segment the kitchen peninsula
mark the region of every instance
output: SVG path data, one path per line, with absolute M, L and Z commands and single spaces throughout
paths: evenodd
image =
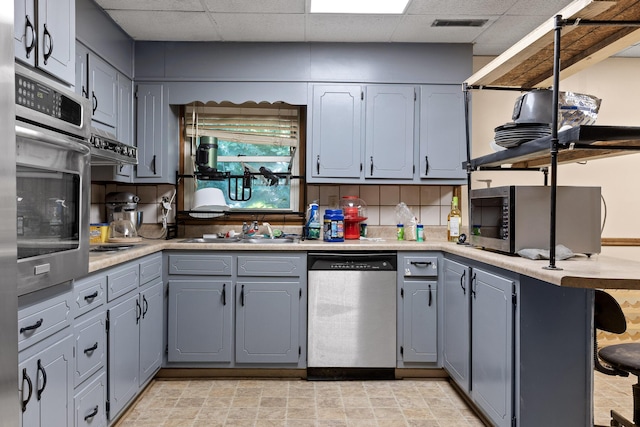
M 597 255 L 576 257 L 558 262 L 558 270 L 547 270 L 547 260 L 531 260 L 434 239 L 423 242 L 399 241 L 391 238 L 379 241 L 347 241 L 343 243 L 327 243 L 320 241 L 304 241 L 287 244 L 207 243 L 185 243 L 181 240 L 145 241 L 137 247 L 123 252 L 91 254 L 90 271 L 99 274 L 159 252 L 163 252 L 163 281 L 165 288 L 170 287 L 167 256 L 189 254 L 194 257 L 233 256 L 276 257 L 280 254 L 288 256 L 323 251 L 396 251 L 398 255 L 398 300 L 400 304 L 403 279 L 411 279 L 401 265 L 404 256 L 428 256 L 437 258 L 437 284 L 438 330 L 436 363 L 407 363 L 399 349 L 396 377 L 400 378 L 420 372 L 426 376 L 441 375 L 443 369 L 460 391 L 492 424 L 509 426 L 515 417 L 518 426 L 538 426 L 562 420 L 562 425 L 581 426 L 591 423 L 593 383 L 592 348 L 592 289 L 640 289 L 640 263 Z M 160 376 L 173 376 L 174 368 L 186 376 L 191 366 L 201 375 L 209 368 L 225 365 L 198 362 L 177 364 L 164 359 Z M 304 376 L 305 360 L 294 365 L 279 366 L 296 376 Z M 466 336 L 473 350 L 456 347 L 456 338 Z M 451 298 L 462 298 L 462 312 L 455 312 L 456 306 L 451 304 Z M 398 306 L 398 330 L 402 329 L 401 305 Z M 242 367 L 241 363 L 231 363 L 231 369 Z M 402 336 L 399 332 L 398 346 L 402 345 Z M 550 350 L 556 355 L 551 359 L 548 354 Z M 467 320 L 459 316 L 471 316 Z

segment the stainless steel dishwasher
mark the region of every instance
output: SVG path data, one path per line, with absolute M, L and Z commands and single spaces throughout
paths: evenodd
M 308 254 L 308 379 L 393 379 L 396 360 L 396 253 L 329 252 Z

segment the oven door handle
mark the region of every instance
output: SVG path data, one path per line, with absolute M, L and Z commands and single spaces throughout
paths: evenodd
M 62 148 L 78 152 L 87 156 L 90 152 L 90 149 L 88 145 L 84 144 L 76 139 L 62 135 L 53 135 L 49 133 L 19 125 L 15 125 L 16 137 L 28 139 L 38 143 L 55 145 Z

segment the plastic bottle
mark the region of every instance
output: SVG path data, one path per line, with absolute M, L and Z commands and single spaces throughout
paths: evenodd
M 404 240 L 404 225 L 402 224 L 397 224 L 397 240 Z
M 419 242 L 423 242 L 424 240 L 424 228 L 422 224 L 417 224 L 416 229 L 417 227 L 417 236 L 416 240 Z
M 452 207 L 447 220 L 447 240 L 451 242 L 457 242 L 460 235 L 461 219 L 461 212 L 458 206 L 458 197 L 454 196 L 452 200 Z
M 341 209 L 334 210 L 326 209 L 324 216 L 324 227 L 323 225 L 324 238 L 323 240 L 327 242 L 344 242 L 344 216 Z
M 320 238 L 320 231 L 321 227 L 319 219 L 318 207 L 318 203 L 311 203 L 308 208 L 307 229 L 307 233 L 306 238 L 312 240 Z

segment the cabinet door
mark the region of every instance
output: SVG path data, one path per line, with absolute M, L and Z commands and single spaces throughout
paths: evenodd
M 31 66 L 35 66 L 36 58 L 36 53 L 37 33 L 35 11 L 35 0 L 14 0 L 14 44 L 15 58 Z
M 413 86 L 383 85 L 367 86 L 366 95 L 366 111 L 365 156 L 364 160 L 365 178 L 413 179 L 415 90 Z
M 312 177 L 335 178 L 359 178 L 361 174 L 361 131 L 362 109 L 362 88 L 358 85 L 344 85 L 340 86 L 328 85 L 317 85 L 313 87 L 311 156 L 308 165 Z
M 403 285 L 402 301 L 403 307 L 403 362 L 437 362 L 437 281 L 415 281 L 411 282 L 405 281 Z
M 139 388 L 139 324 L 141 317 L 141 309 L 138 292 L 128 297 L 123 297 L 122 301 L 113 306 L 109 311 L 108 357 L 109 395 L 110 408 L 109 417 L 112 421 L 137 393 Z
M 75 92 L 80 95 L 86 98 L 89 98 L 88 75 L 88 62 L 89 50 L 83 45 L 79 43 L 76 43 L 76 52 L 75 67 L 76 71 L 75 76 Z
M 163 162 L 163 152 L 162 148 L 163 140 L 163 107 L 164 103 L 163 98 L 163 84 L 139 84 L 137 87 L 137 132 L 138 162 L 136 169 L 136 177 L 151 178 L 162 177 L 165 171 L 162 170 Z
M 105 403 L 107 398 L 106 393 L 107 388 L 106 379 L 106 375 L 103 370 L 96 378 L 92 380 L 76 394 L 74 398 L 75 416 L 75 427 L 104 427 L 108 424 L 105 412 Z
M 465 392 L 469 393 L 470 383 L 470 311 L 469 296 L 470 292 L 469 285 L 469 267 L 454 261 L 445 258 L 443 263 L 443 365 L 449 374 Z
M 142 311 L 140 323 L 140 365 L 139 369 L 141 386 L 148 381 L 155 372 L 159 369 L 162 362 L 163 340 L 163 300 L 163 283 L 161 280 L 141 291 L 140 295 Z
M 168 362 L 231 362 L 232 315 L 232 305 L 233 301 L 231 280 L 209 280 L 204 278 L 189 280 L 169 280 L 168 327 Z
M 95 55 L 90 55 L 89 60 L 89 82 L 90 90 L 89 97 L 92 101 L 93 109 L 92 121 L 96 121 L 109 126 L 115 130 L 117 124 L 117 101 L 118 89 L 117 70 L 100 58 Z
M 26 401 L 29 394 L 29 387 L 27 377 L 31 380 L 31 396 L 26 405 L 26 410 L 22 412 L 22 427 L 43 426 L 73 426 L 73 405 L 72 401 L 73 381 L 73 336 L 69 334 L 62 339 L 49 339 L 39 352 L 19 364 L 20 392 L 22 401 Z M 57 335 L 49 338 L 58 338 Z
M 121 73 L 118 73 L 117 80 L 118 87 L 117 106 L 117 137 L 119 141 L 130 145 L 134 145 L 133 140 L 133 88 L 131 80 Z
M 100 369 L 105 366 L 107 357 L 106 340 L 106 313 L 101 310 L 101 313 L 74 326 L 74 332 L 76 356 L 74 366 L 74 384 L 76 387 L 89 378 Z
M 75 0 L 37 0 L 38 10 L 38 37 L 37 66 L 72 86 L 75 81 L 75 50 L 76 38 L 75 29 L 76 17 Z
M 298 361 L 300 348 L 299 339 L 299 319 L 300 297 L 301 288 L 299 282 L 286 282 L 275 279 L 271 281 L 256 282 L 252 281 L 244 281 L 236 283 L 236 362 L 241 363 L 294 363 Z
M 463 93 L 459 85 L 429 85 L 421 87 L 420 120 L 420 149 L 419 170 L 420 178 L 466 178 L 466 173 L 462 168 L 462 163 L 466 158 L 466 143 Z
M 472 380 L 471 395 L 473 399 L 485 412 L 498 427 L 511 426 L 513 399 L 514 305 L 512 296 L 515 292 L 515 284 L 512 280 L 473 268 L 471 281 L 472 291 Z

